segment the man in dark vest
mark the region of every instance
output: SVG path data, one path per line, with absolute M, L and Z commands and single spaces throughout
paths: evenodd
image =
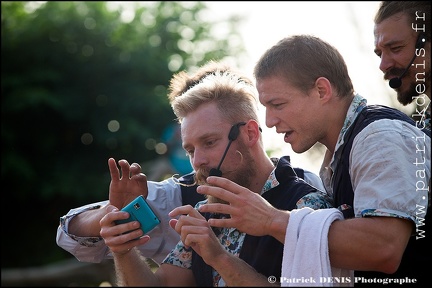
M 398 110 L 378 105 L 367 105 L 367 100 L 355 92 L 344 59 L 335 48 L 321 39 L 308 35 L 296 35 L 281 40 L 263 54 L 254 70 L 260 102 L 266 107 L 266 124 L 284 135 L 284 141 L 291 144 L 293 150 L 298 153 L 306 151 L 318 142 L 327 147 L 320 173 L 327 193 L 332 196 L 335 205 L 345 215 L 345 219 L 331 223 L 327 236 L 329 258 L 331 267 L 354 270 L 356 277 L 350 282 L 356 285 L 376 283 L 383 285 L 409 283 L 427 285 L 429 276 L 423 269 L 432 261 L 429 236 L 430 212 L 428 189 L 431 173 L 431 149 L 430 130 L 417 126 L 415 121 Z M 201 207 L 200 212 L 216 212 L 230 214 L 230 220 L 210 219 L 209 224 L 215 227 L 234 227 L 253 235 L 272 235 L 283 243 L 290 223 L 290 212 L 279 210 L 275 212 L 264 199 L 239 188 L 226 179 L 209 176 L 208 182 L 210 186 L 200 187 L 199 192 L 228 201 L 230 205 L 220 204 L 208 204 Z
M 88 204 L 71 210 L 60 218 L 60 225 L 58 226 L 56 239 L 58 246 L 69 252 L 82 262 L 91 262 L 98 263 L 105 259 L 112 259 L 112 253 L 100 236 L 100 220 L 107 212 L 107 208 L 110 204 L 120 209 L 126 205 L 138 195 L 143 195 L 151 207 L 155 211 L 162 223 L 150 232 L 151 241 L 141 244 L 138 248 L 142 256 L 153 259 L 159 265 L 179 240 L 179 234 L 168 225 L 171 218 L 167 215 L 171 210 L 179 206 L 186 205 L 194 206 L 197 202 L 205 199 L 204 195 L 196 193 L 195 171 L 177 178 L 173 177 L 159 182 L 147 181 L 146 175 L 141 172 L 141 166 L 137 163 L 130 164 L 124 159 L 118 161 L 121 172 L 117 166 L 115 159 L 109 158 L 108 164 L 112 178 L 109 191 L 109 200 Z M 201 81 L 204 77 L 217 71 L 228 71 L 233 68 L 223 63 L 211 61 L 193 73 L 180 72 L 174 76 L 169 91 L 171 98 L 181 95 Z M 324 190 L 321 179 L 312 172 L 296 167 L 294 169 L 297 175 L 308 183 L 322 191 Z M 253 85 L 247 77 L 241 80 Z M 289 160 L 289 156 L 285 156 L 284 161 Z
M 286 157 L 275 159 L 269 158 L 264 148 L 258 118 L 256 87 L 231 70 L 227 71 L 216 71 L 182 94 L 170 98 L 171 106 L 181 125 L 183 147 L 188 154 L 195 172 L 194 183 L 203 186 L 207 185 L 206 180 L 209 175 L 221 176 L 255 193 L 267 201 L 277 209 L 291 210 L 304 205 L 315 208 L 327 208 L 331 206 L 326 195 L 299 178 Z M 112 222 L 124 218 L 124 213 L 113 207 L 107 207 L 112 210 L 101 219 L 101 235 L 113 254 L 118 284 L 128 286 L 255 286 L 257 279 L 268 281 L 269 277 L 277 282 L 281 275 L 283 244 L 273 237 L 266 235 L 256 237 L 234 228 L 211 229 L 207 221 L 210 217 L 223 219 L 228 216 L 219 213 L 201 214 L 198 210 L 200 206 L 206 203 L 219 203 L 220 199 L 210 197 L 194 206 L 186 205 L 177 208 L 168 215 L 174 218 L 170 222 L 170 226 L 181 235 L 181 240 L 168 255 L 154 274 L 134 247 L 147 241 L 149 236 L 144 236 L 137 242 L 128 242 L 143 234 L 139 230 L 123 235 L 134 227 L 127 224 L 113 226 Z M 247 278 L 242 275 L 248 271 L 255 271 L 254 277 Z

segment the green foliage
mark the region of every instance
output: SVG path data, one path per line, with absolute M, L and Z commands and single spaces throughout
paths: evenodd
M 144 2 L 134 10 L 134 17 L 127 18 L 126 8 L 110 9 L 111 2 L 15 2 L 1 1 L 2 22 L 1 33 L 2 100 L 1 115 L 2 153 L 1 172 L 2 182 L 8 189 L 3 191 L 3 204 L 13 216 L 5 217 L 7 241 L 2 241 L 2 267 L 37 265 L 69 256 L 55 245 L 54 239 L 59 217 L 72 208 L 92 202 L 107 199 L 109 180 L 107 160 L 111 156 L 118 160 L 123 158 L 133 162 L 148 162 L 159 156 L 152 147 L 145 147 L 146 140 L 160 141 L 163 130 L 175 120 L 166 96 L 168 83 L 173 73 L 199 66 L 211 59 L 221 59 L 228 55 L 238 55 L 244 52 L 242 47 L 227 43 L 236 33 L 233 29 L 220 40 L 211 32 L 214 24 L 201 19 L 206 8 L 201 2 Z M 232 29 L 236 27 L 235 20 L 230 20 Z

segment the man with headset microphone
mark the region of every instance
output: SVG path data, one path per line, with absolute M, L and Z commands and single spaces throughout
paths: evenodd
M 117 166 L 115 159 L 109 158 L 108 164 L 111 175 L 111 181 L 108 200 L 92 203 L 71 209 L 68 213 L 60 217 L 60 224 L 57 229 L 57 245 L 75 256 L 79 261 L 99 263 L 105 259 L 112 259 L 112 253 L 101 237 L 99 221 L 107 213 L 106 209 L 109 203 L 120 209 L 137 196 L 143 194 L 151 207 L 160 217 L 162 224 L 150 232 L 151 241 L 138 247 L 142 255 L 152 259 L 159 264 L 179 240 L 179 235 L 168 225 L 169 217 L 168 212 L 179 206 L 189 204 L 193 206 L 199 201 L 204 199 L 203 195 L 196 193 L 196 185 L 193 185 L 195 172 L 184 175 L 178 179 L 170 178 L 160 182 L 148 181 L 145 175 L 141 171 L 141 166 L 137 163 L 130 164 L 124 159 L 118 161 L 121 171 Z M 175 97 L 182 94 L 199 83 L 206 76 L 218 72 L 231 71 L 232 67 L 220 62 L 211 61 L 192 74 L 183 71 L 174 76 L 170 85 L 170 97 Z M 320 190 L 325 191 L 320 178 L 315 173 L 295 167 L 294 169 L 297 175 Z M 244 124 L 240 123 L 232 128 L 228 135 L 229 145 L 238 137 L 239 130 Z M 210 171 L 213 175 L 219 175 L 221 167 L 230 146 L 227 146 L 218 166 Z M 246 82 L 250 79 L 245 78 L 241 80 Z M 179 182 L 188 185 L 178 185 Z M 289 162 L 289 155 L 285 157 Z M 252 86 L 252 82 L 247 83 Z M 146 190 L 142 191 L 144 186 Z
M 431 113 L 429 104 L 431 95 L 431 40 L 431 1 L 382 1 L 374 19 L 375 25 L 374 29 L 375 47 L 374 51 L 381 59 L 379 67 L 384 74 L 384 79 L 389 80 L 389 86 L 397 92 L 397 99 L 402 105 L 407 105 L 413 102 L 418 106 L 414 116 L 419 117 L 417 127 L 431 129 Z

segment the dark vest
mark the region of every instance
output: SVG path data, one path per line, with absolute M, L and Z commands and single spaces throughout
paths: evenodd
M 246 235 L 244 241 L 239 257 L 251 266 L 258 272 L 267 277 L 274 276 L 279 279 L 281 274 L 283 251 L 283 244 L 271 236 L 256 236 Z M 287 157 L 282 157 L 277 164 L 275 175 L 280 185 L 264 193 L 263 196 L 268 202 L 278 209 L 289 210 L 296 208 L 296 202 L 305 195 L 317 191 L 316 189 L 298 177 L 296 173 L 290 164 Z M 192 268 L 197 286 L 201 287 L 205 286 L 209 287 L 213 286 L 212 268 L 206 264 L 198 254 L 193 251 L 192 258 Z M 206 219 L 213 218 L 217 218 L 218 214 L 202 213 Z
M 384 119 L 389 119 L 405 121 L 415 126 L 415 122 L 410 117 L 396 109 L 391 108 L 378 105 L 369 105 L 362 110 L 350 128 L 346 132 L 343 146 L 339 149 L 342 149 L 336 170 L 334 173 L 334 187 L 333 191 L 334 195 L 335 207 L 346 204 L 352 208 L 342 211 L 345 218 L 351 218 L 355 216 L 353 212 L 354 206 L 353 202 L 354 194 L 349 173 L 349 157 L 353 142 L 356 135 L 369 124 L 377 120 Z M 379 278 L 389 278 L 396 279 L 408 277 L 412 279 L 417 279 L 417 284 L 425 284 L 431 281 L 426 282 L 430 276 L 422 271 L 432 263 L 431 249 L 427 242 L 431 236 L 426 233 L 424 238 L 416 240 L 416 236 L 412 236 L 409 241 L 398 270 L 393 274 L 387 274 L 378 272 L 362 271 L 355 271 L 355 277 L 364 277 L 368 279 Z M 427 207 L 427 212 L 426 216 L 422 215 L 425 219 L 425 225 L 418 227 L 426 232 L 430 218 L 429 207 Z M 424 129 L 422 131 L 430 137 L 430 130 Z M 362 285 L 358 281 L 355 286 Z

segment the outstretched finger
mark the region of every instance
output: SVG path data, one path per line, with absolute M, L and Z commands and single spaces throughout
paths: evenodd
M 108 165 L 111 177 L 111 178 L 113 181 L 117 181 L 120 180 L 120 173 L 115 160 L 114 158 L 109 158 L 108 161 Z
M 201 185 L 197 187 L 196 191 L 201 194 L 209 195 L 223 200 L 230 203 L 234 201 L 237 196 L 235 194 L 228 190 L 219 187 L 213 186 L 203 185 Z
M 226 178 L 214 176 L 208 176 L 206 180 L 208 184 L 212 186 L 216 186 L 224 189 L 232 193 L 237 194 L 243 192 L 246 188 Z
M 213 203 L 209 204 L 208 202 L 208 204 L 204 204 L 199 207 L 199 212 L 204 213 L 208 212 L 213 213 L 221 214 L 225 214 L 232 215 L 230 214 L 234 213 L 234 208 L 230 205 L 229 204 Z
M 224 228 L 228 228 L 235 227 L 234 222 L 231 218 L 227 218 L 221 219 L 210 218 L 208 221 L 209 225 L 213 227 Z
M 130 166 L 127 160 L 121 159 L 123 160 L 119 160 L 119 164 L 121 168 L 121 175 L 122 173 L 121 179 L 124 179 L 122 178 L 127 177 L 129 180 L 130 174 Z
M 183 205 L 185 206 L 181 206 L 174 209 L 168 214 L 171 217 L 175 217 L 181 215 L 187 215 L 195 212 L 199 214 L 191 205 Z

